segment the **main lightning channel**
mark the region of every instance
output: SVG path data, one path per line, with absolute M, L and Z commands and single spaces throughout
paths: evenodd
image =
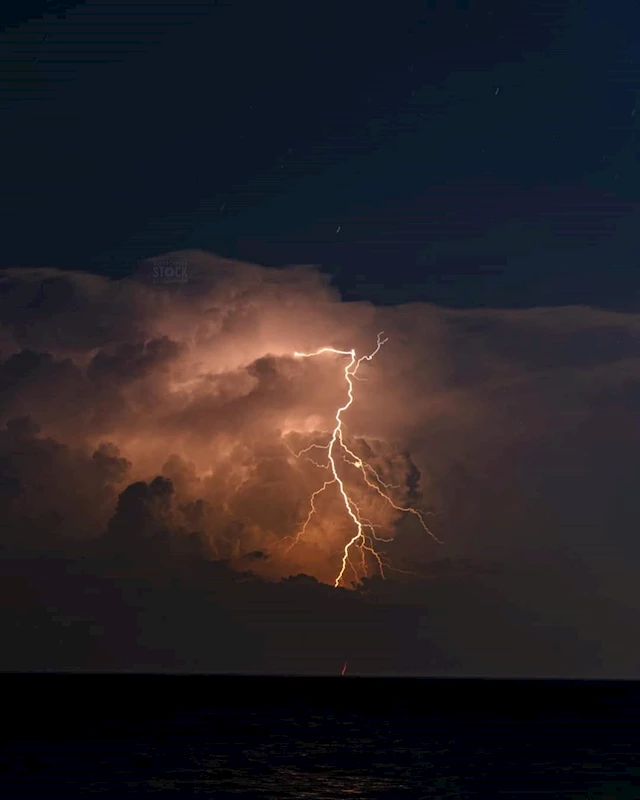
M 347 401 L 336 410 L 335 425 L 329 443 L 325 445 L 314 444 L 294 455 L 298 458 L 314 449 L 326 450 L 329 463 L 325 465 L 312 461 L 318 467 L 330 469 L 332 477 L 325 481 L 321 487 L 311 494 L 309 514 L 289 549 L 297 544 L 305 533 L 312 518 L 317 512 L 315 500 L 332 485 L 337 484 L 346 511 L 356 530 L 343 549 L 340 569 L 333 584 L 338 588 L 344 577 L 348 565 L 358 577 L 357 569 L 352 561 L 352 548 L 360 548 L 361 566 L 366 575 L 366 553 L 370 554 L 376 561 L 381 577 L 385 578 L 385 565 L 375 546 L 374 541 L 388 542 L 393 540 L 378 537 L 375 525 L 363 517 L 355 501 L 350 497 L 344 482 L 339 473 L 336 457 L 336 448 L 344 461 L 358 470 L 367 486 L 376 492 L 396 511 L 414 515 L 428 534 L 437 542 L 441 543 L 428 527 L 421 512 L 413 508 L 396 505 L 385 491 L 399 487 L 384 483 L 374 468 L 355 455 L 344 442 L 342 414 L 350 408 L 354 401 L 354 379 L 358 379 L 357 372 L 363 362 L 373 360 L 387 340 L 381 331 L 377 336 L 376 348 L 369 354 L 358 358 L 355 349 L 346 350 L 324 347 L 310 353 L 294 352 L 295 358 L 311 358 L 327 354 L 348 357 L 349 361 L 343 370 L 347 388 Z

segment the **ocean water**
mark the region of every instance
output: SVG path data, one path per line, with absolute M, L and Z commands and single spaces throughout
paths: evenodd
M 174 797 L 259 798 L 266 800 L 331 800 L 342 798 L 574 798 L 582 800 L 640 798 L 640 686 L 632 683 L 584 683 L 562 682 L 224 677 L 216 676 L 3 676 L 4 704 L 0 781 L 2 797 L 67 798 L 97 795 L 112 798 L 163 795 Z

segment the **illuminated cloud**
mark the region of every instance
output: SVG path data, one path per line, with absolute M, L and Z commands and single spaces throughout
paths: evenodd
M 154 273 L 154 261 L 143 264 L 135 277 L 117 281 L 79 273 L 18 269 L 3 272 L 0 283 L 0 427 L 2 544 L 8 552 L 86 546 L 101 558 L 120 557 L 151 565 L 174 559 L 216 560 L 241 607 L 249 596 L 295 598 L 304 590 L 316 602 L 329 591 L 354 528 L 338 492 L 327 491 L 300 545 L 290 546 L 309 513 L 310 496 L 327 479 L 326 452 L 317 447 L 296 458 L 308 446 L 328 444 L 337 408 L 345 404 L 345 357 L 295 358 L 323 347 L 371 354 L 380 330 L 389 338 L 372 361 L 363 363 L 354 382 L 354 402 L 344 413 L 345 444 L 389 485 L 395 504 L 423 509 L 438 545 L 410 514 L 397 513 L 341 462 L 363 515 L 394 541 L 379 548 L 392 568 L 388 585 L 366 584 L 392 608 L 404 602 L 415 635 L 428 617 L 432 655 L 423 652 L 420 669 L 452 669 L 480 613 L 496 658 L 497 642 L 537 608 L 557 641 L 565 624 L 582 637 L 572 652 L 596 664 L 601 656 L 583 642 L 602 635 L 603 620 L 637 604 L 635 562 L 640 554 L 636 536 L 640 507 L 631 482 L 640 465 L 637 417 L 640 398 L 640 316 L 579 307 L 512 310 L 454 310 L 423 304 L 388 307 L 343 302 L 322 274 L 310 267 L 271 269 L 228 261 L 199 251 L 164 255 L 162 263 L 180 264 L 185 281 L 172 283 Z M 532 581 L 510 579 L 536 552 L 538 576 L 563 564 L 564 577 L 545 600 Z M 600 620 L 566 599 L 587 587 L 609 609 Z M 410 658 L 390 632 L 397 623 L 392 610 L 386 638 L 395 642 L 395 664 L 410 670 Z M 510 608 L 503 620 L 490 623 L 490 594 Z M 361 648 L 376 665 L 387 661 L 373 654 L 373 639 L 363 638 Z M 276 615 L 254 624 L 263 632 L 278 624 Z M 302 574 L 310 576 L 305 583 L 272 582 Z M 485 564 L 498 564 L 493 578 L 483 578 Z M 452 565 L 444 584 L 438 565 Z M 540 634 L 530 632 L 541 654 Z

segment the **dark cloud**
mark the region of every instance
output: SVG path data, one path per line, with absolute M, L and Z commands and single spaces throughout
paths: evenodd
M 67 539 L 90 538 L 102 534 L 111 515 L 118 494 L 117 488 L 126 478 L 130 463 L 119 454 L 118 448 L 111 444 L 101 443 L 93 452 L 72 448 L 52 438 L 41 436 L 39 428 L 29 417 L 8 420 L 4 430 L 0 431 L 0 480 L 3 487 L 0 504 L 4 533 L 2 544 L 10 542 L 24 546 L 62 546 Z
M 149 312 L 141 292 L 136 292 L 135 287 L 124 287 L 117 282 L 109 282 L 97 276 L 79 273 L 66 273 L 51 269 L 4 269 L 0 284 L 0 318 L 6 341 L 21 349 L 43 350 L 51 347 L 57 352 L 80 353 L 116 342 L 137 340 L 139 331 L 144 330 Z
M 6 668 L 135 668 L 336 672 L 347 657 L 360 672 L 630 675 L 637 669 L 638 653 L 627 643 L 640 600 L 638 528 L 640 504 L 632 482 L 640 467 L 640 316 L 582 307 L 459 311 L 421 304 L 382 308 L 342 301 L 314 268 L 265 269 L 192 252 L 166 256 L 183 267 L 184 283 L 161 282 L 148 262 L 134 279 L 111 281 L 92 275 L 14 269 L 1 275 L 0 466 L 1 567 L 6 578 L 1 614 Z M 354 379 L 354 405 L 343 413 L 345 443 L 353 455 L 338 459 L 349 493 L 375 534 L 394 541 L 378 543 L 387 580 L 365 578 L 356 590 L 332 587 L 352 527 L 336 485 L 316 498 L 317 512 L 298 544 L 291 546 L 310 510 L 310 497 L 329 476 L 326 451 L 337 408 L 346 403 L 345 356 L 295 357 L 325 347 L 372 353 L 380 330 L 389 339 Z M 421 508 L 438 545 L 413 516 L 396 510 L 363 481 L 352 461 L 362 459 L 387 486 L 396 506 Z M 365 553 L 368 574 L 375 574 L 376 561 Z M 359 566 L 344 573 L 347 588 Z
M 99 384 L 126 384 L 136 379 L 143 378 L 155 370 L 162 370 L 169 362 L 177 357 L 181 350 L 180 346 L 165 336 L 159 339 L 154 339 L 137 343 L 125 343 L 120 345 L 112 352 L 101 350 L 93 357 L 87 369 L 87 378 Z

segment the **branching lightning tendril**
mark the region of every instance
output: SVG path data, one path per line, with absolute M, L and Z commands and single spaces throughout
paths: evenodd
M 326 451 L 328 460 L 325 465 L 309 459 L 316 467 L 330 470 L 331 476 L 310 496 L 310 509 L 307 517 L 289 549 L 295 546 L 306 532 L 314 515 L 318 513 L 315 500 L 331 486 L 337 485 L 345 509 L 355 529 L 354 533 L 345 545 L 342 553 L 341 566 L 334 582 L 335 587 L 340 586 L 349 565 L 358 579 L 358 571 L 352 560 L 356 557 L 352 550 L 359 550 L 361 571 L 366 575 L 366 559 L 367 553 L 376 561 L 381 577 L 385 578 L 385 568 L 393 569 L 383 562 L 382 555 L 376 550 L 375 542 L 390 542 L 393 538 L 382 538 L 375 533 L 379 527 L 363 516 L 355 500 L 351 497 L 338 468 L 338 460 L 345 462 L 356 469 L 367 487 L 376 493 L 396 511 L 414 515 L 419 521 L 424 530 L 436 541 L 441 543 L 428 527 L 421 512 L 413 508 L 396 504 L 387 492 L 401 487 L 385 483 L 373 467 L 358 457 L 345 443 L 342 414 L 349 409 L 354 401 L 354 379 L 365 380 L 356 374 L 364 361 L 370 362 L 388 340 L 379 332 L 376 347 L 372 353 L 358 358 L 355 349 L 341 350 L 325 347 L 311 353 L 294 352 L 295 358 L 311 358 L 326 354 L 349 357 L 344 373 L 347 389 L 347 401 L 335 412 L 335 423 L 330 440 L 326 445 L 313 444 L 294 455 L 298 458 L 315 450 Z

